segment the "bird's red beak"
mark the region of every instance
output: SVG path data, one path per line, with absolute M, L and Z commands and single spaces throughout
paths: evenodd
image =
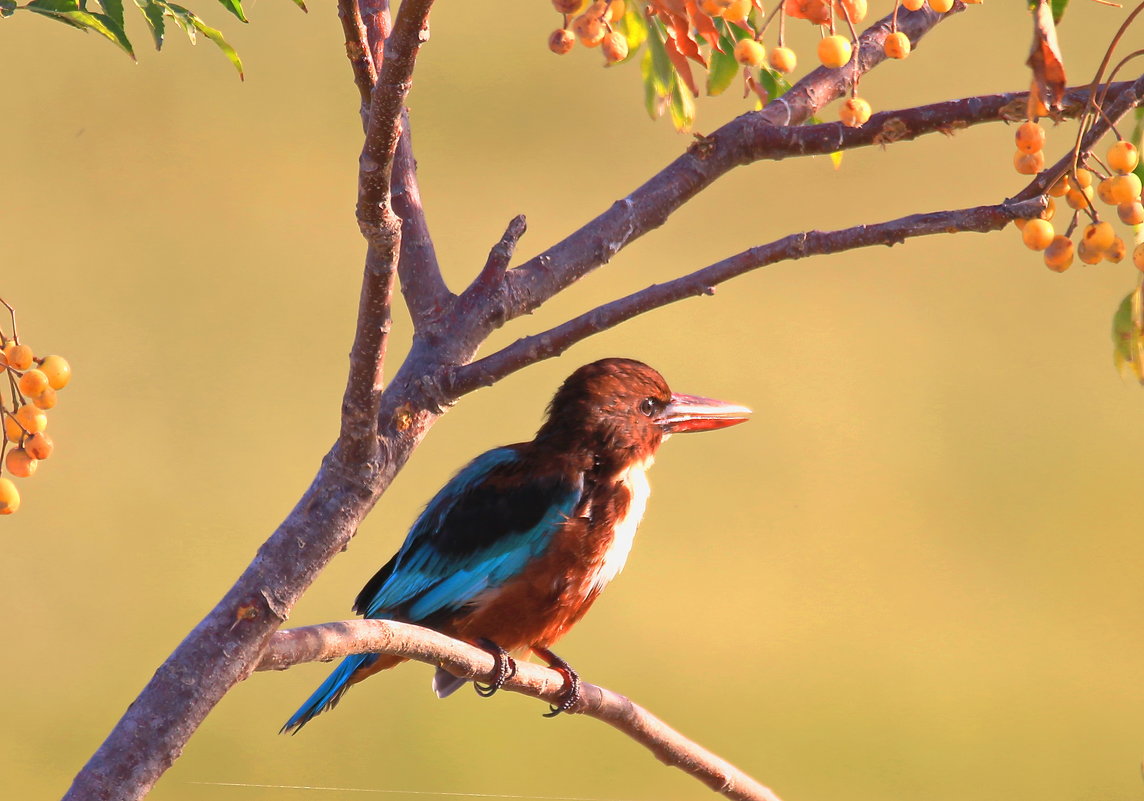
M 748 421 L 751 410 L 744 406 L 704 397 L 675 393 L 670 402 L 656 419 L 656 423 L 668 434 L 673 433 L 714 430 Z

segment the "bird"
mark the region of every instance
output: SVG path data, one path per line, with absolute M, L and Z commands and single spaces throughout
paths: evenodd
M 583 616 L 625 565 L 650 492 L 646 474 L 661 444 L 673 433 L 714 430 L 745 422 L 751 413 L 745 406 L 671 391 L 661 374 L 641 361 L 609 357 L 577 368 L 557 389 L 534 440 L 492 449 L 470 461 L 431 499 L 414 522 L 401 548 L 367 583 L 355 599 L 354 612 L 368 618 L 410 622 L 487 649 L 496 657 L 495 681 L 475 687 L 480 695 L 491 695 L 516 671 L 512 655 L 530 651 L 564 675 L 561 702 L 550 709 L 549 716 L 570 710 L 578 701 L 580 684 L 577 672 L 549 649 Z M 346 657 L 280 729 L 294 734 L 315 717 L 338 703 L 351 685 L 406 660 L 395 655 L 357 654 Z M 443 699 L 467 682 L 439 667 L 432 682 L 435 693 Z

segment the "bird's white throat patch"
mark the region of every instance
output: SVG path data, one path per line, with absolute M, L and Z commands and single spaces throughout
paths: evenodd
M 631 550 L 636 532 L 645 511 L 650 491 L 650 487 L 646 474 L 654 460 L 652 456 L 645 460 L 634 464 L 618 476 L 618 482 L 624 485 L 630 494 L 630 501 L 625 515 L 616 522 L 613 532 L 613 537 L 596 572 L 589 585 L 589 593 L 598 593 L 622 571 Z

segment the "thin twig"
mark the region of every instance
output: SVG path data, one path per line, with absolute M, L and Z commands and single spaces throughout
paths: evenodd
M 450 308 L 454 298 L 444 282 L 422 204 L 412 144 L 412 135 L 407 111 L 402 120 L 403 129 L 396 151 L 392 181 L 392 193 L 393 209 L 401 219 L 401 245 L 398 269 L 402 292 L 415 330 L 420 331 L 433 324 Z
M 272 636 L 256 670 L 282 670 L 301 663 L 337 658 L 357 653 L 393 654 L 443 668 L 462 678 L 487 681 L 494 677 L 494 660 L 490 653 L 426 628 L 387 620 L 353 620 L 278 631 Z M 683 770 L 725 797 L 742 801 L 780 801 L 772 791 L 720 757 L 687 738 L 627 698 L 602 687 L 581 682 L 581 700 L 569 711 L 604 721 L 647 748 L 664 764 Z M 553 703 L 561 701 L 565 680 L 563 674 L 550 668 L 518 660 L 516 673 L 505 682 L 504 689 Z
M 717 285 L 746 273 L 778 262 L 852 250 L 870 246 L 899 244 L 910 238 L 942 233 L 985 232 L 1001 229 L 1012 220 L 1037 216 L 1046 204 L 1041 198 L 1020 202 L 911 215 L 891 221 L 828 232 L 813 231 L 790 235 L 765 245 L 757 246 L 676 279 L 652 286 L 596 308 L 542 333 L 522 338 L 497 352 L 451 371 L 446 385 L 450 392 L 460 395 L 496 381 L 528 364 L 559 355 L 575 343 L 639 315 L 689 297 L 714 294 Z

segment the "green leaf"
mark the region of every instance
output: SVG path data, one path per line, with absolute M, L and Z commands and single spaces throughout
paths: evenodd
M 0 0 L 0 18 L 4 18 L 12 16 L 17 7 L 15 0 Z
M 648 32 L 646 18 L 643 13 L 633 8 L 628 8 L 624 16 L 617 24 L 616 29 L 625 37 L 628 47 L 628 55 L 625 61 L 631 59 L 648 38 Z
M 640 66 L 644 87 L 644 97 L 645 109 L 653 121 L 661 117 L 665 109 L 664 101 L 666 94 L 659 91 L 652 64 L 653 59 L 650 49 L 644 51 Z
M 308 10 L 305 4 L 304 0 L 293 0 L 294 3 L 303 11 L 308 13 Z
M 152 0 L 134 0 L 143 14 L 148 25 L 157 51 L 161 50 L 165 35 L 165 29 L 164 8 Z
M 220 3 L 229 11 L 241 21 L 245 23 L 248 22 L 243 10 L 241 0 L 219 0 Z
M 124 10 L 122 0 L 97 0 L 107 16 L 114 20 L 121 30 L 125 28 Z
M 688 132 L 693 124 L 695 116 L 695 106 L 694 99 L 690 91 L 682 85 L 682 81 L 676 81 L 672 88 L 669 100 L 669 109 L 673 124 L 679 132 Z
M 242 62 L 234 48 L 226 41 L 221 32 L 207 25 L 196 15 L 188 9 L 180 5 L 162 0 L 153 0 L 159 5 L 163 7 L 165 11 L 188 36 L 193 44 L 196 40 L 196 32 L 202 34 L 215 43 L 223 53 L 231 62 L 239 73 L 240 79 L 244 78 Z
M 239 56 L 232 46 L 226 41 L 223 35 L 219 30 L 209 27 L 199 18 L 192 13 L 191 17 L 195 28 L 215 44 L 231 62 L 238 72 L 240 80 L 244 80 L 244 74 L 242 62 Z
M 32 0 L 22 8 L 35 12 L 43 14 L 48 13 L 66 13 L 81 10 L 77 0 Z
M 1144 312 L 1140 307 L 1144 304 L 1144 290 L 1139 285 L 1123 299 L 1113 317 L 1112 336 L 1114 347 L 1113 362 L 1122 373 L 1130 371 L 1144 384 L 1144 330 L 1140 325 L 1140 319 Z
M 740 66 L 731 53 L 724 53 L 712 48 L 709 57 L 709 65 L 706 83 L 707 94 L 712 96 L 719 95 L 729 87 L 739 73 Z
M 759 70 L 759 82 L 767 92 L 770 99 L 774 100 L 789 91 L 792 85 L 782 74 L 775 71 L 768 67 Z
M 86 30 L 93 30 L 112 41 L 134 59 L 133 48 L 122 27 L 111 16 L 81 10 L 76 0 L 32 0 L 22 8 Z
M 733 54 L 736 42 L 749 36 L 747 32 L 720 19 L 713 20 L 716 28 L 720 33 L 719 48 L 712 48 L 710 52 L 706 88 L 708 95 L 718 95 L 728 88 L 739 73 L 740 67 Z
M 651 55 L 651 77 L 655 84 L 657 92 L 662 96 L 666 96 L 670 93 L 675 80 L 675 71 L 664 46 L 664 38 L 666 34 L 660 21 L 654 19 L 649 27 L 648 44 Z

